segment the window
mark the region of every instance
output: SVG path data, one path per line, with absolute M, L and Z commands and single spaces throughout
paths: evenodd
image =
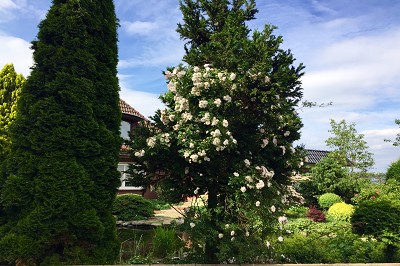
M 129 178 L 129 174 L 125 172 L 128 170 L 129 166 L 129 164 L 127 163 L 119 163 L 118 166 L 118 170 L 121 174 L 121 185 L 120 190 L 126 189 L 133 190 L 140 190 L 144 188 L 140 187 L 136 187 L 129 183 L 129 182 L 127 179 Z
M 129 122 L 123 121 L 121 123 L 121 137 L 126 140 L 130 139 L 129 138 L 129 136 L 131 128 L 131 124 Z

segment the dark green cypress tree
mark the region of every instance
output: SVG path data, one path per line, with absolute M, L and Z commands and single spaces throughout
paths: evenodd
M 116 237 L 115 221 L 111 213 L 111 208 L 119 182 L 119 174 L 116 169 L 121 141 L 119 131 L 120 124 L 119 91 L 117 76 L 117 23 L 113 0 L 96 1 L 86 0 L 53 0 L 53 4 L 44 20 L 40 23 L 37 40 L 33 42 L 34 64 L 31 74 L 22 90 L 16 119 L 11 135 L 13 143 L 11 154 L 7 164 L 6 180 L 1 192 L 1 200 L 6 216 L 6 222 L 0 226 L 0 261 L 16 262 L 28 264 L 101 264 L 112 263 L 116 258 L 119 246 Z

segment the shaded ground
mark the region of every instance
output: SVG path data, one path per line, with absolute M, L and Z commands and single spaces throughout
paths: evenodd
M 193 204 L 192 199 L 190 199 L 182 204 L 183 205 L 173 206 L 172 208 L 164 210 L 156 210 L 154 216 L 144 220 L 129 221 L 125 222 L 121 221 L 117 221 L 117 226 L 125 228 L 142 227 L 153 227 L 163 225 L 168 225 L 172 223 L 170 222 L 176 221 L 178 224 L 183 222 L 183 214 L 186 208 L 190 207 Z

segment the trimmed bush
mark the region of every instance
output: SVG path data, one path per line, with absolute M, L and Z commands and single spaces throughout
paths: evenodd
M 339 195 L 332 193 L 325 193 L 318 198 L 318 202 L 319 206 L 323 209 L 329 209 L 332 205 L 336 203 L 343 202 L 343 201 Z
M 342 203 L 336 203 L 332 205 L 329 209 L 327 214 L 328 218 L 332 219 L 336 221 L 350 221 L 355 209 L 353 205 L 344 203 L 345 202 L 340 202 Z
M 113 206 L 113 210 L 112 214 L 117 216 L 117 220 L 127 221 L 134 220 L 140 220 L 148 218 L 154 216 L 154 206 L 151 201 L 146 199 L 139 195 L 133 194 L 121 194 L 123 195 L 118 195 L 115 201 Z
M 389 167 L 386 174 L 386 180 L 393 179 L 400 181 L 400 160 L 396 160 L 398 161 L 392 163 Z
M 314 206 L 311 206 L 307 212 L 306 216 L 310 219 L 315 222 L 325 222 L 326 218 L 325 219 L 325 214 L 320 210 L 319 210 Z

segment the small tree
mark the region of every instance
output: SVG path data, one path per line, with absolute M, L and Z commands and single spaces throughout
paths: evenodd
M 355 128 L 355 123 L 347 124 L 345 120 L 343 120 L 338 123 L 334 120 L 332 118 L 330 122 L 331 126 L 331 130 L 328 130 L 335 136 L 327 138 L 326 143 L 329 147 L 334 149 L 331 154 L 340 164 L 349 168 L 352 174 L 356 169 L 362 171 L 360 172 L 365 172 L 374 165 L 374 161 L 372 157 L 372 153 L 369 152 L 367 144 L 364 140 L 364 134 L 358 134 Z
M 12 64 L 6 64 L 0 72 L 0 164 L 5 160 L 5 156 L 8 152 L 11 144 L 10 135 L 9 131 L 12 124 L 15 120 L 17 107 L 17 102 L 19 98 L 19 94 L 22 86 L 25 80 L 22 74 L 17 74 Z
M 283 38 L 272 35 L 274 27 L 266 26 L 262 32 L 256 31 L 249 37 L 250 31 L 245 24 L 256 12 L 254 1 L 196 1 L 184 0 L 181 4 L 185 24 L 177 26 L 182 39 L 189 40 L 186 46 L 187 54 L 184 59 L 190 65 L 186 67 L 180 66 L 165 72 L 169 91 L 161 97 L 167 108 L 154 118 L 155 125 L 148 128 L 140 128 L 133 139 L 132 148 L 134 163 L 130 171 L 137 185 L 146 185 L 158 178 L 162 193 L 173 197 L 194 196 L 207 192 L 205 210 L 195 207 L 196 214 L 191 220 L 188 216 L 184 225 L 190 234 L 194 247 L 204 247 L 207 262 L 228 261 L 234 256 L 237 262 L 248 262 L 263 261 L 268 250 L 265 246 L 267 239 L 272 240 L 272 234 L 277 227 L 277 216 L 288 197 L 285 185 L 289 184 L 289 177 L 298 169 L 302 152 L 293 148 L 293 142 L 300 137 L 299 130 L 302 125 L 295 108 L 302 96 L 300 82 L 303 66 L 294 67 L 292 54 L 279 48 Z M 164 176 L 154 176 L 155 172 L 162 172 Z M 250 244 L 261 249 L 248 249 Z
M 111 213 L 111 209 L 119 182 L 117 166 L 121 141 L 119 131 L 121 116 L 119 106 L 117 71 L 117 21 L 112 0 L 100 1 L 83 0 L 77 1 L 54 1 L 46 17 L 40 24 L 37 40 L 32 43 L 34 62 L 30 76 L 21 90 L 16 119 L 11 132 L 12 147 L 5 174 L 5 181 L 1 189 L 1 202 L 4 208 L 4 221 L 0 226 L 0 260 L 19 265 L 100 264 L 109 264 L 114 261 L 118 253 L 119 246 L 117 241 L 115 220 Z
M 396 136 L 396 139 L 393 141 L 389 139 L 385 139 L 384 141 L 389 142 L 394 142 L 392 143 L 394 147 L 395 146 L 400 146 L 400 134 L 399 132 Z M 400 128 L 400 119 L 396 119 L 395 121 L 395 125 L 396 123 Z

